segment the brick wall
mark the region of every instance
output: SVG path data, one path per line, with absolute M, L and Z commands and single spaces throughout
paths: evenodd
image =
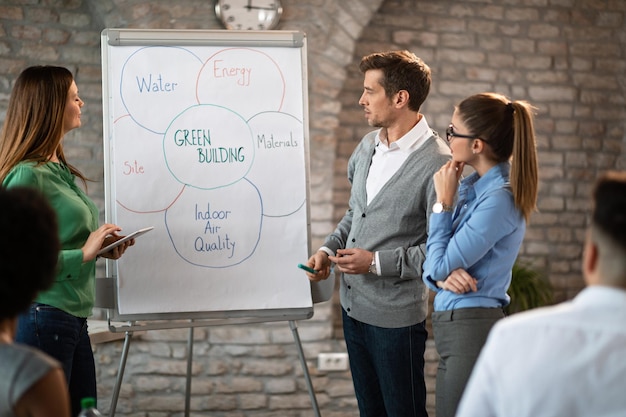
M 468 95 L 484 91 L 495 91 L 516 99 L 528 100 L 538 108 L 536 122 L 540 168 L 539 211 L 533 215 L 521 253 L 522 257 L 547 274 L 556 288 L 558 300 L 570 298 L 579 291 L 583 284 L 579 271 L 580 254 L 590 187 L 599 172 L 612 168 L 626 169 L 624 150 L 626 114 L 625 97 L 626 81 L 625 72 L 626 3 L 622 1 L 452 1 L 420 2 L 408 1 L 385 1 L 357 43 L 354 62 L 363 55 L 380 49 L 393 48 L 410 49 L 425 60 L 433 71 L 433 87 L 423 109 L 433 128 L 442 133 L 449 123 L 455 104 Z M 355 65 L 351 65 L 342 93 L 342 109 L 337 137 L 337 160 L 335 166 L 335 220 L 344 214 L 349 189 L 345 175 L 346 158 L 367 129 L 357 103 L 361 90 L 361 77 Z
M 579 268 L 590 186 L 599 172 L 611 168 L 626 169 L 626 90 L 626 3 L 622 0 L 344 0 L 283 0 L 284 14 L 280 28 L 307 32 L 308 45 L 311 152 L 311 215 L 313 248 L 317 247 L 345 210 L 349 191 L 345 175 L 346 161 L 357 142 L 368 129 L 357 103 L 363 80 L 356 67 L 361 56 L 374 51 L 405 48 L 416 52 L 432 67 L 434 81 L 431 94 L 423 109 L 434 129 L 444 131 L 456 102 L 471 93 L 490 90 L 533 102 L 539 109 L 537 120 L 540 166 L 540 211 L 533 216 L 521 253 L 522 258 L 548 274 L 559 300 L 571 298 L 583 286 Z M 25 66 L 42 63 L 65 65 L 73 71 L 85 104 L 82 128 L 66 135 L 66 156 L 96 182 L 90 184 L 89 193 L 103 208 L 100 31 L 107 27 L 219 29 L 209 0 L 64 0 L 48 1 L 0 0 L 0 121 L 4 114 L 13 79 Z M 216 326 L 195 329 L 191 409 L 193 415 L 230 416 L 313 416 L 289 323 L 267 323 L 254 325 Z M 184 400 L 188 329 L 148 331 L 136 336 L 132 343 L 116 413 L 122 416 L 182 416 Z M 349 372 L 320 373 L 314 366 L 318 352 L 346 351 L 336 326 L 338 307 L 335 301 L 316 306 L 314 318 L 297 324 L 323 417 L 357 416 Z M 107 413 L 123 346 L 120 340 L 95 346 L 101 409 Z M 430 406 L 432 410 L 436 357 L 431 340 L 426 354 Z

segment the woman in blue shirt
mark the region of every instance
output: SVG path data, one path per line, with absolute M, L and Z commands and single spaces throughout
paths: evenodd
M 504 316 L 503 309 L 509 302 L 507 291 L 511 281 L 511 272 L 525 233 L 526 223 L 536 206 L 538 179 L 536 148 L 533 121 L 533 107 L 525 101 L 510 101 L 500 94 L 483 93 L 468 97 L 456 107 L 446 134 L 452 153 L 452 160 L 445 164 L 434 176 L 437 201 L 429 220 L 429 231 L 423 277 L 425 283 L 436 293 L 432 318 L 434 338 L 440 358 L 436 386 L 436 417 L 453 417 L 477 357 L 493 324 Z M 465 165 L 471 166 L 475 172 L 459 182 Z

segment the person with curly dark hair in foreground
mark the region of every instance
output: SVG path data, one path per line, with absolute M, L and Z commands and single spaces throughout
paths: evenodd
M 34 189 L 24 188 L 5 189 L 0 187 L 0 228 L 3 232 L 3 237 L 0 241 L 0 264 L 2 268 L 0 275 L 0 375 L 0 417 L 11 416 L 41 416 L 70 416 L 69 395 L 63 371 L 59 363 L 35 348 L 14 343 L 19 313 L 27 309 L 38 292 L 49 288 L 54 280 L 60 246 L 58 235 L 57 221 L 55 213 L 42 195 Z

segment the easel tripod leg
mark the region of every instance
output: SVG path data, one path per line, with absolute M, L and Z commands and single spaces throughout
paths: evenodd
M 131 339 L 133 332 L 127 331 L 125 334 L 125 338 L 117 376 L 116 382 L 112 396 L 110 409 L 109 416 L 114 417 L 115 415 L 117 403 L 119 396 L 126 363 Z
M 192 325 L 189 330 L 188 343 L 187 373 L 186 376 L 186 385 L 185 408 L 185 417 L 189 417 L 190 413 L 190 406 L 191 384 L 192 365 L 193 359 L 193 354 L 194 332 L 194 328 Z
M 317 417 L 321 417 L 319 407 L 316 398 L 310 375 L 306 361 L 304 355 L 304 353 L 298 331 L 295 321 L 291 320 L 289 322 L 296 345 L 298 351 L 299 357 L 304 374 L 305 380 L 314 411 L 314 415 Z

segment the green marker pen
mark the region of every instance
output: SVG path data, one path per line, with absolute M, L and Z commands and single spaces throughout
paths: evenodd
M 302 264 L 298 264 L 298 268 L 300 268 L 304 270 L 313 274 L 317 274 L 319 271 L 313 269 L 307 266 Z

